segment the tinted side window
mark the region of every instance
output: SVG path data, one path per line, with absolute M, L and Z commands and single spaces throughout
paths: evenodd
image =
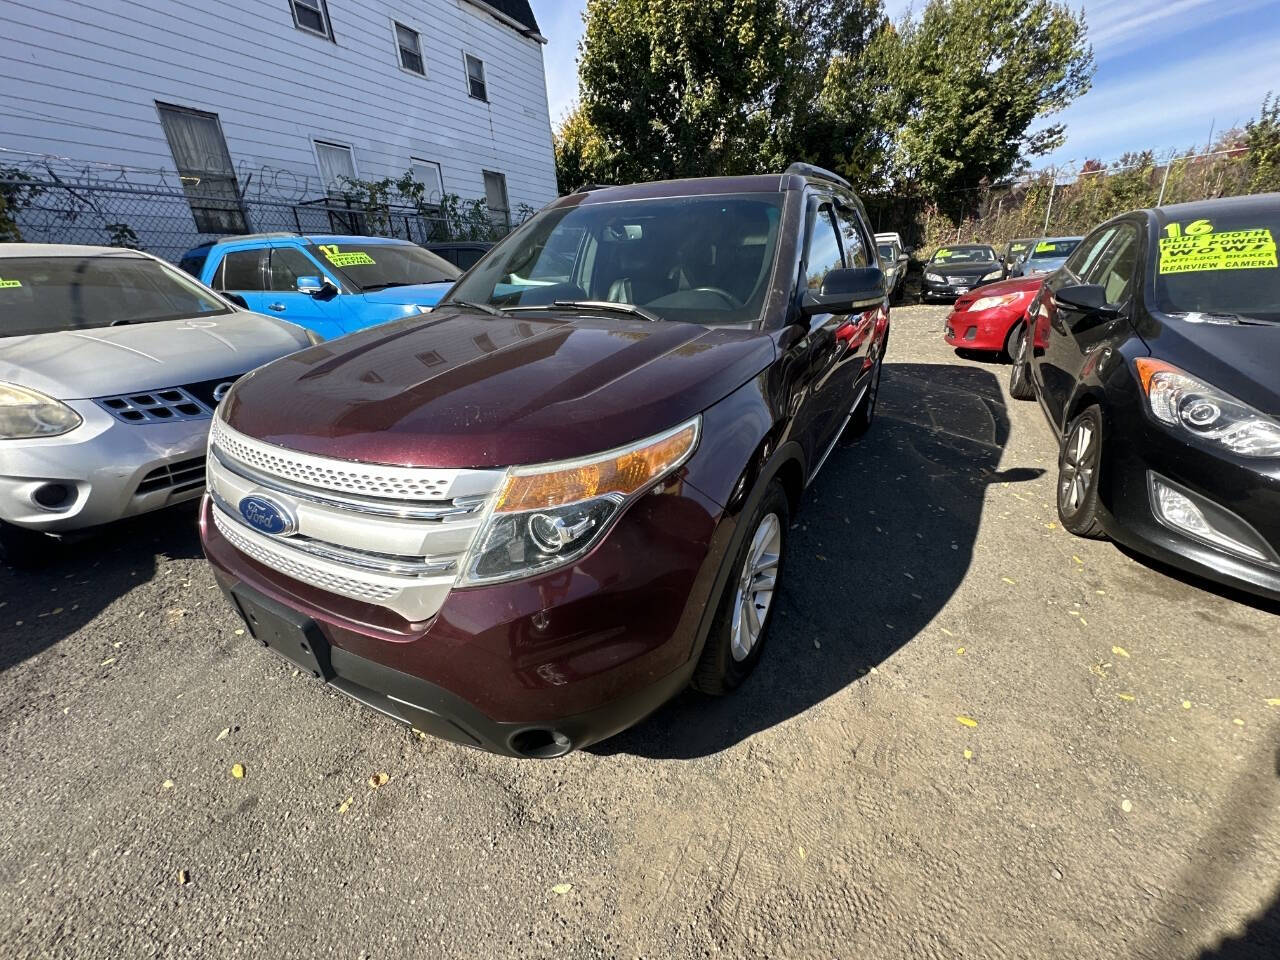
M 256 292 L 263 290 L 261 263 L 262 249 L 232 251 L 226 255 L 215 280 L 218 289 L 226 290 Z
M 1084 277 L 1085 282 L 1103 286 L 1108 304 L 1119 304 L 1127 300 L 1131 289 L 1138 249 L 1138 236 L 1136 228 L 1130 224 L 1122 224 L 1115 232 L 1112 240 Z
M 1083 278 L 1096 261 L 1107 242 L 1115 233 L 1116 227 L 1107 227 L 1085 238 L 1076 248 L 1065 262 L 1065 268 L 1076 277 Z M 1034 249 L 1033 243 L 1029 249 Z
M 322 276 L 320 269 L 298 250 L 291 247 L 271 248 L 269 266 L 269 289 L 273 291 L 296 291 L 297 281 L 300 276 Z
M 863 231 L 860 227 L 858 215 L 851 208 L 839 208 L 838 216 L 845 256 L 845 266 L 850 268 L 859 267 L 865 267 L 869 265 L 867 248 Z
M 833 220 L 830 206 L 824 205 L 811 217 L 807 247 L 808 253 L 806 259 L 806 283 L 809 288 L 816 291 L 820 289 L 828 273 L 834 269 L 840 269 L 843 264 L 838 234 Z
M 485 251 L 474 249 L 464 249 L 456 252 L 456 262 L 460 269 L 467 270 L 474 266 L 483 256 Z

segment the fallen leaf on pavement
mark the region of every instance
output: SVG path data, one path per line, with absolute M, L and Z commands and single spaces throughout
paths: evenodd
M 1280 707 L 1280 698 L 1269 698 L 1266 702 L 1269 706 L 1276 707 Z
M 968 716 L 961 715 L 955 718 L 958 723 L 968 727 L 975 727 L 979 724 L 976 720 Z
M 177 882 L 179 885 L 183 885 L 187 884 L 189 880 L 189 876 L 187 870 L 179 870 L 177 876 Z
M 1110 651 L 1115 655 L 1127 658 L 1131 657 L 1126 649 L 1118 646 L 1113 646 Z
M 966 760 L 972 759 L 973 754 L 971 749 L 966 748 L 963 752 L 963 755 Z
M 115 662 L 117 658 L 113 657 L 107 659 L 101 662 L 101 666 L 106 666 L 111 664 Z
M 1001 577 L 1002 581 L 1007 584 L 1012 585 L 1016 585 L 1016 581 L 1010 578 L 1006 577 Z
M 1120 699 L 1126 701 L 1134 701 L 1135 699 L 1134 695 L 1127 693 L 1120 693 L 1116 695 Z
M 244 779 L 246 771 L 244 765 L 236 762 L 231 769 L 231 774 L 234 779 Z
M 173 781 L 167 778 L 162 785 L 162 789 L 168 790 L 173 789 L 175 785 Z
M 564 895 L 568 893 L 573 889 L 573 885 L 570 883 L 560 883 L 552 886 L 552 892 L 558 895 Z
M 242 629 L 237 629 L 234 631 L 234 635 L 239 636 L 240 636 L 244 634 L 244 630 Z
M 1192 706 L 1191 702 L 1187 700 L 1182 700 L 1182 708 L 1185 710 L 1190 710 Z
M 368 778 L 367 783 L 371 789 L 376 789 L 386 784 L 389 780 L 389 775 L 384 772 L 378 772 Z
M 944 627 L 941 628 L 941 630 L 944 634 L 949 637 L 953 637 L 955 635 L 951 631 Z M 1280 701 L 1277 701 L 1277 704 L 1280 705 Z
M 799 858 L 802 860 L 806 859 L 807 855 L 804 846 L 798 846 L 797 850 Z
M 1128 813 L 1132 811 L 1132 805 L 1131 801 L 1126 798 L 1121 801 L 1121 808 L 1123 812 Z
M 223 728 L 215 738 L 216 741 L 221 741 L 227 738 L 230 732 L 230 728 Z
M 966 648 L 962 646 L 956 649 L 956 655 L 964 655 Z
M 1234 718 L 1232 722 L 1235 725 L 1240 726 L 1244 726 L 1244 721 L 1240 718 Z
M 350 808 L 354 800 L 354 796 L 350 796 L 341 802 L 337 809 L 338 814 L 345 814 Z
M 1076 555 L 1072 555 L 1072 559 L 1075 563 L 1079 565 L 1083 565 L 1083 561 Z

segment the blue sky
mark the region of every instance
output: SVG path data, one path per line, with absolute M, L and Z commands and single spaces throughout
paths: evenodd
M 1280 94 L 1280 0 L 1083 0 L 1097 65 L 1092 90 L 1053 120 L 1067 123 L 1067 144 L 1033 165 L 1077 164 L 1087 158 L 1114 160 L 1127 150 L 1188 148 L 1206 143 L 1211 125 L 1216 133 L 1254 117 L 1269 88 Z M 550 39 L 544 53 L 553 126 L 576 99 L 576 54 L 582 31 L 581 13 L 586 0 L 531 0 L 544 35 Z M 887 0 L 887 9 L 896 18 L 909 8 L 907 0 Z

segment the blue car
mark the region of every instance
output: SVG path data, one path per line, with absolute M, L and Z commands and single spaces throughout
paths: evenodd
M 214 289 L 242 298 L 249 310 L 280 318 L 309 329 L 329 339 L 385 322 L 430 311 L 462 273 L 458 267 L 408 241 L 367 236 L 307 235 L 279 233 L 228 238 L 198 246 L 184 254 L 178 265 Z

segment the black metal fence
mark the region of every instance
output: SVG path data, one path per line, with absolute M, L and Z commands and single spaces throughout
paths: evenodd
M 104 245 L 140 248 L 174 262 L 193 246 L 230 234 L 269 232 L 325 233 L 396 237 L 419 243 L 455 240 L 497 240 L 511 229 L 506 217 L 491 216 L 475 207 L 426 209 L 392 202 L 369 205 L 343 198 L 325 197 L 295 202 L 203 195 L 196 191 L 96 183 L 89 184 L 23 176 L 0 180 L 0 241 Z

